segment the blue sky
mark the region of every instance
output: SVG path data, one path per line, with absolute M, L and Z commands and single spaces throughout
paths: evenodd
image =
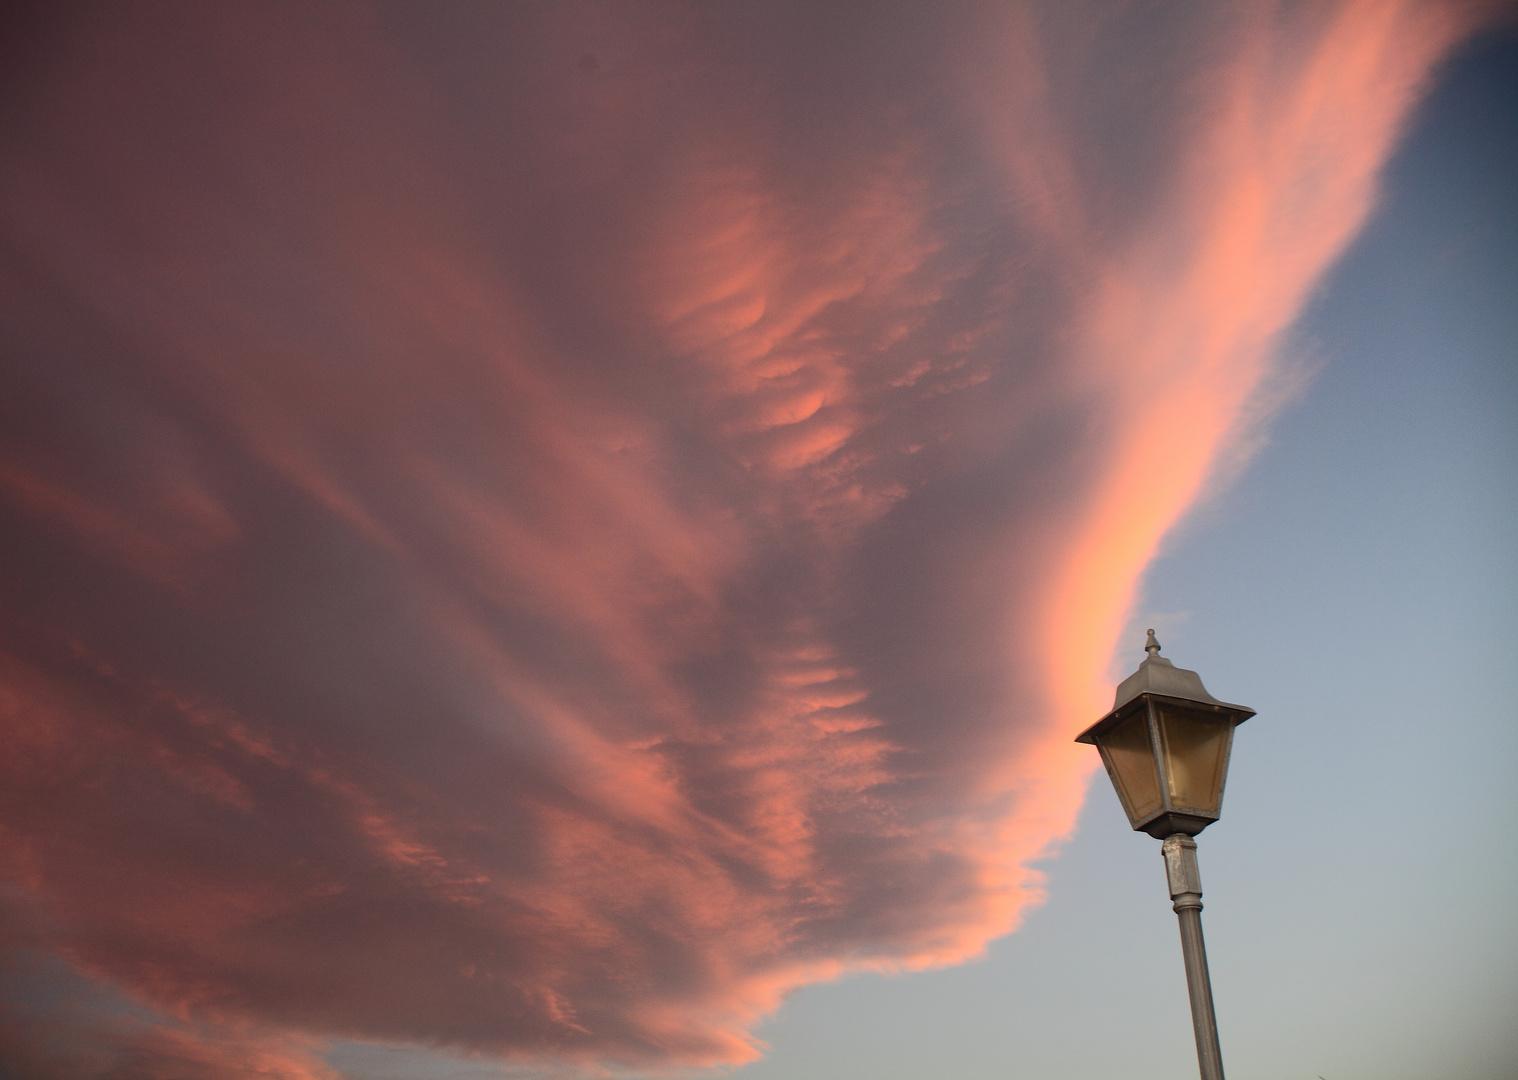
M 1332 1080 L 1500 1080 L 1518 1067 L 1518 690 L 1518 259 L 1518 40 L 1480 40 L 1449 63 L 1387 170 L 1383 205 L 1289 336 L 1312 380 L 1269 426 L 1269 440 L 1238 480 L 1180 524 L 1145 579 L 1144 596 L 1114 670 L 1125 675 L 1142 657 L 1142 627 L 1159 625 L 1166 655 L 1199 672 L 1214 695 L 1258 709 L 1236 738 L 1223 819 L 1199 837 L 1208 942 L 1226 1069 L 1237 1080 L 1296 1077 Z M 762 1032 L 774 1046 L 767 1060 L 740 1073 L 754 1080 L 1031 1076 L 1160 1078 L 1186 1075 L 1196 1068 L 1179 946 L 1156 841 L 1129 830 L 1104 774 L 1096 776 L 1074 840 L 1046 864 L 1048 901 L 980 964 L 891 981 L 863 979 L 800 991 Z

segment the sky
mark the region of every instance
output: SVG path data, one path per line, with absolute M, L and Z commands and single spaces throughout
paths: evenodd
M 737 1075 L 747 1079 L 1181 1075 L 1195 1066 L 1175 929 L 1155 842 L 1129 830 L 1090 749 L 1073 743 L 1139 658 L 1146 627 L 1217 696 L 1259 710 L 1238 733 L 1224 817 L 1199 840 L 1223 1056 L 1233 1077 L 1505 1079 L 1518 1067 L 1518 856 L 1513 835 L 1518 501 L 1517 38 L 1499 6 L 1366 1 L 1310 4 L 894 4 L 26 5 L 10 8 L 0 78 L 0 740 L 0 1077 L 165 1080 Z

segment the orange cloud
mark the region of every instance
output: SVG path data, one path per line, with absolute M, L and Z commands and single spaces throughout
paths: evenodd
M 1070 832 L 1091 764 L 1068 739 L 1102 707 L 1104 665 L 1144 564 L 1236 439 L 1277 337 L 1374 204 L 1376 174 L 1430 69 L 1475 19 L 1448 6 L 1349 2 L 1296 11 L 1263 4 L 1205 13 L 1182 38 L 1097 5 L 952 5 L 816 23 L 812 7 L 280 8 L 276 19 L 196 6 L 91 11 L 43 33 L 0 168 L 0 315 L 16 348 L 0 366 L 0 520 L 11 555 L 0 568 L 0 820 L 10 956 L 54 956 L 114 1004 L 53 1010 L 43 1027 L 94 1034 L 76 1075 L 326 1077 L 315 1040 L 343 1038 L 566 1063 L 720 1064 L 756 1057 L 752 1026 L 798 985 L 858 970 L 911 970 L 972 957 L 1040 897 L 1031 863 Z M 19 1025 L 48 979 L 22 972 L 5 1007 Z M 27 1040 L 29 1069 L 55 1038 Z

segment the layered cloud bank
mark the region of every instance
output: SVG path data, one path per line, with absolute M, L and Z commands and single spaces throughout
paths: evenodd
M 913 969 L 972 957 L 1038 897 L 1027 863 L 1070 831 L 1091 763 L 1069 739 L 1106 705 L 1105 664 L 1143 565 L 1240 433 L 1280 332 L 1373 206 L 1376 173 L 1434 64 L 1478 20 L 1476 8 L 1385 1 L 1328 4 L 1094 5 L 166 5 L 40 10 L 24 19 L 6 73 L 0 195 L 0 415 L 0 882 L 7 965 L 0 1065 L 36 1076 L 329 1078 L 321 1041 L 337 1038 L 443 1047 L 512 1059 L 661 1066 L 741 1062 L 757 1052 L 749 1029 L 793 987 L 855 969 Z

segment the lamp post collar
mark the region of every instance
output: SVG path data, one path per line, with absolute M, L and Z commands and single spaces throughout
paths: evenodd
M 1220 705 L 1225 704 L 1208 693 L 1196 671 L 1176 668 L 1170 660 L 1160 655 L 1161 646 L 1153 629 L 1148 629 L 1145 649 L 1148 657 L 1138 665 L 1138 669 L 1117 687 L 1113 709 L 1117 710 L 1144 692 L 1170 697 Z

